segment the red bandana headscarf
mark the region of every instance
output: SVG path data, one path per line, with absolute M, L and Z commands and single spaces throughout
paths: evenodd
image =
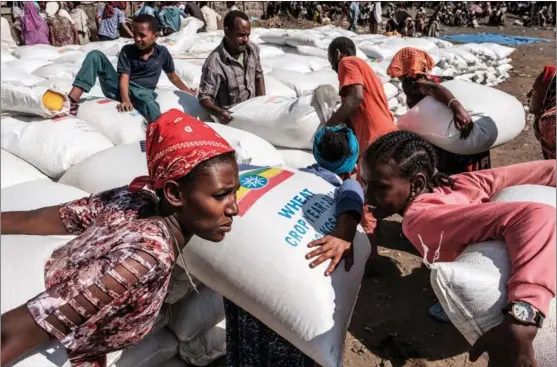
M 393 58 L 387 70 L 387 74 L 392 78 L 397 78 L 403 76 L 415 77 L 416 75 L 423 74 L 427 75 L 435 66 L 435 62 L 428 53 L 419 49 L 410 47 L 406 47 L 398 51 Z
M 192 171 L 199 164 L 216 156 L 235 151 L 227 141 L 220 136 L 217 132 L 204 123 L 176 109 L 172 109 L 158 117 L 156 122 L 147 127 L 146 153 L 149 176 L 135 178 L 128 188 L 133 192 L 137 192 L 147 186 L 153 189 L 161 189 L 165 182 L 182 178 Z

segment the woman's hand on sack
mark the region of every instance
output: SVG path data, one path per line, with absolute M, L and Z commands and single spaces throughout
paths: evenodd
M 219 117 L 219 121 L 223 124 L 228 125 L 232 120 L 232 116 L 230 112 L 225 110 L 222 110 Z
M 325 272 L 325 276 L 329 276 L 335 270 L 342 259 L 345 259 L 345 270 L 348 272 L 354 263 L 354 255 L 352 243 L 356 233 L 358 225 L 361 219 L 359 213 L 352 211 L 339 214 L 336 227 L 330 234 L 319 239 L 312 241 L 308 246 L 309 248 L 318 247 L 306 255 L 307 260 L 319 257 L 310 263 L 311 269 L 330 259 L 331 263 Z
M 117 108 L 118 112 L 129 112 L 133 110 L 134 108 L 131 102 L 123 102 L 119 104 L 118 103 Z
M 537 333 L 537 327 L 518 323 L 511 315 L 506 315 L 504 321 L 499 325 L 493 328 L 479 338 L 470 350 L 469 358 L 471 362 L 476 362 L 485 351 L 489 357 L 489 362 L 488 367 L 497 367 L 501 366 L 516 367 L 538 367 L 534 354 L 533 341 Z
M 474 127 L 474 123 L 472 118 L 463 106 L 457 101 L 453 105 L 453 109 L 455 125 L 457 129 L 461 132 L 461 139 L 465 139 L 469 136 L 471 132 Z
M 348 272 L 354 263 L 354 258 L 352 242 L 341 239 L 333 232 L 329 235 L 327 235 L 322 238 L 313 241 L 307 246 L 310 248 L 319 247 L 306 255 L 306 259 L 310 260 L 318 256 L 318 258 L 310 263 L 310 267 L 312 268 L 316 267 L 327 260 L 331 260 L 331 263 L 325 272 L 325 276 L 328 276 L 335 271 L 338 265 L 343 258 L 345 259 L 345 268 Z

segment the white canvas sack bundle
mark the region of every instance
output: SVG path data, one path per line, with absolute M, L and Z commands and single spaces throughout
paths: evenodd
M 86 101 L 80 103 L 77 114 L 77 117 L 87 122 L 109 139 L 115 145 L 127 144 L 145 139 L 145 131 L 147 124 L 146 119 L 135 109 L 129 112 L 118 112 L 117 106 L 120 102 L 114 100 L 103 98 L 91 98 Z
M 181 342 L 179 346 L 179 353 L 181 358 L 193 366 L 205 366 L 226 354 L 226 325 L 224 320 L 218 324 L 205 332 L 196 338 L 188 342 Z
M 15 67 L 4 67 L 4 64 L 2 64 L 2 70 L 1 68 L 0 78 L 2 82 L 9 82 L 13 84 L 28 86 L 31 86 L 37 83 L 44 81 L 45 79 L 29 73 Z
M 188 59 L 188 60 L 178 58 L 174 58 L 175 71 L 186 85 L 191 88 L 198 88 L 201 79 L 202 73 L 202 65 L 195 64 Z
M 127 185 L 136 177 L 148 175 L 146 154 L 141 148 L 140 142 L 135 142 L 114 147 L 101 151 L 85 159 L 67 170 L 58 182 L 78 188 L 90 193 L 97 193 Z M 218 124 L 210 123 L 209 125 L 231 144 L 236 151 L 236 159 L 239 164 L 268 165 L 280 165 L 284 163 L 280 154 L 272 145 L 252 134 Z
M 300 97 L 305 94 L 311 92 L 321 85 L 330 85 L 337 93 L 339 88 L 338 75 L 331 69 L 324 69 L 312 72 L 304 73 L 288 70 L 276 70 L 268 74 L 269 75 L 282 83 L 291 89 L 295 91 L 294 97 Z M 279 96 L 276 94 L 266 93 L 267 96 Z
M 472 346 L 482 334 L 503 322 L 504 315 L 501 311 L 507 306 L 507 281 L 510 275 L 511 267 L 507 247 L 503 241 L 489 241 L 468 246 L 462 254 L 453 262 L 440 262 L 432 264 L 430 280 L 435 293 L 451 321 Z M 535 356 L 540 367 L 553 367 L 557 364 L 556 349 L 556 313 L 555 298 L 551 302 L 549 313 L 544 322 L 542 329 L 538 330 L 534 343 Z M 555 207 L 556 197 L 556 188 L 534 185 L 522 185 L 505 188 L 492 197 L 491 201 L 504 202 L 513 202 L 524 201 L 541 203 Z
M 71 63 L 55 63 L 53 64 L 45 65 L 33 71 L 32 74 L 41 77 L 48 79 L 53 78 L 66 78 L 73 79 L 77 74 L 81 66 L 77 64 Z
M 206 286 L 203 286 L 198 289 L 199 293 L 192 293 L 185 298 L 171 305 L 171 314 L 168 326 L 174 333 L 180 341 L 185 342 L 192 340 L 211 328 L 223 320 L 225 316 L 222 296 Z
M 2 83 L 0 96 L 2 112 L 7 112 L 38 116 L 46 118 L 52 118 L 69 114 L 70 108 L 70 102 L 68 97 L 63 92 L 45 87 L 37 86 L 33 86 L 29 87 L 10 83 Z M 48 91 L 56 93 L 63 98 L 62 108 L 58 111 L 48 109 L 43 102 L 43 97 Z
M 285 166 L 297 169 L 304 168 L 313 165 L 317 163 L 313 154 L 311 150 L 289 149 L 278 148 L 277 149 L 282 156 L 285 162 Z
M 183 22 L 184 26 L 178 31 L 169 36 L 159 38 L 158 43 L 163 46 L 167 47 L 171 54 L 178 54 L 187 52 L 194 43 L 196 39 L 196 34 L 199 29 L 203 27 L 203 22 L 198 19 L 194 17 L 189 17 Z
M 330 68 L 330 63 L 325 59 L 319 58 L 321 57 L 305 56 L 290 53 L 263 60 L 262 63 L 270 67 L 273 71 L 280 70 L 288 70 L 306 73 L 326 68 Z
M 310 46 L 318 48 L 323 49 L 324 47 L 321 40 L 319 36 L 310 30 L 295 30 L 288 33 L 286 37 L 286 41 L 285 41 L 287 45 L 292 47 L 305 46 Z
M 233 228 L 221 243 L 213 243 L 194 237 L 183 250 L 187 267 L 193 276 L 264 323 L 323 367 L 337 367 L 342 365 L 344 341 L 370 250 L 369 241 L 360 226 L 354 240 L 354 255 L 355 263 L 350 272 L 336 271 L 329 277 L 324 276 L 328 261 L 311 270 L 306 256 L 308 243 L 330 232 L 335 226 L 335 214 L 334 187 L 318 176 L 290 169 L 264 168 L 258 170 L 242 171 L 240 177 L 241 187 L 237 194 L 239 214 L 234 220 Z
M 30 163 L 52 179 L 59 179 L 67 169 L 98 152 L 113 146 L 110 141 L 86 122 L 72 116 L 67 116 L 48 120 L 36 120 L 22 117 L 14 118 L 10 117 L 1 119 L 2 130 L 1 135 L 1 147 L 6 150 Z
M 264 75 L 265 87 L 267 97 L 268 96 L 274 96 L 291 98 L 295 98 L 297 95 L 296 91 L 282 82 L 277 79 L 269 73 Z
M 0 180 L 2 189 L 11 186 L 40 179 L 46 179 L 47 177 L 34 167 L 23 160 L 2 149 L 0 154 L 1 168 L 1 178 Z
M 53 78 L 45 79 L 33 85 L 36 86 L 44 87 L 58 91 L 67 94 L 70 92 L 73 86 L 74 78 L 57 78 Z M 99 84 L 98 81 L 88 93 L 84 93 L 81 100 L 86 100 L 91 97 L 105 98 L 104 94 Z
M 59 182 L 94 194 L 127 185 L 136 177 L 148 175 L 146 155 L 142 150 L 139 142 L 113 147 L 99 152 L 78 163 L 66 171 L 64 175 L 60 178 Z
M 156 332 L 151 333 L 138 343 L 130 348 L 123 351 L 119 360 L 114 365 L 114 367 L 158 367 L 178 354 L 178 341 L 171 331 L 166 328 L 164 328 Z
M 54 250 L 62 246 L 71 240 L 74 236 L 37 236 L 15 235 L 1 235 L 2 244 L 0 257 L 2 281 L 1 288 L 1 312 L 4 313 L 25 303 L 45 290 L 44 275 L 44 266 Z M 59 342 L 53 342 L 36 349 L 5 367 L 71 367 L 65 348 Z M 118 351 L 107 355 L 107 365 L 112 366 L 122 353 Z
M 284 164 L 282 157 L 275 147 L 265 140 L 255 134 L 232 127 L 228 125 L 223 125 L 219 123 L 206 123 L 212 128 L 230 144 L 236 151 L 236 161 L 240 164 L 249 164 L 257 166 L 279 166 Z
M 157 97 L 156 101 L 157 101 L 159 105 L 161 113 L 164 113 L 171 109 L 177 109 L 185 113 L 202 121 L 211 121 L 211 117 L 204 108 L 200 105 L 197 97 L 175 88 L 171 89 L 156 89 Z
M 263 96 L 254 98 L 234 106 L 230 110 L 233 118 L 230 124 L 231 127 L 235 127 L 252 133 L 266 140 L 276 146 L 299 149 L 312 149 L 314 135 L 319 126 L 325 123 L 331 115 L 339 96 L 332 87 L 328 85 L 318 87 L 314 92 L 295 99 L 269 96 Z
M 3 63 L 16 60 L 19 59 L 13 55 L 12 54 L 12 53 L 5 51 L 1 51 L 0 54 L 0 62 Z
M 14 69 L 22 71 L 30 74 L 34 71 L 43 66 L 48 65 L 53 63 L 47 60 L 41 59 L 20 59 L 16 60 L 10 61 L 2 63 L 2 74 L 7 70 Z
M 48 179 L 39 179 L 4 188 L 1 191 L 1 211 L 23 211 L 32 210 L 61 204 L 69 202 L 89 196 L 89 193 L 79 189 L 52 181 Z
M 288 30 L 280 29 L 270 29 L 258 37 L 264 42 L 271 44 L 282 46 L 286 45 L 286 42 Z
M 469 82 L 458 80 L 453 80 L 441 84 L 449 89 L 469 113 L 474 121 L 474 127 L 467 139 L 460 139 L 460 132 L 455 128 L 453 112 L 446 106 L 431 97 L 426 97 L 399 119 L 398 124 L 400 129 L 412 131 L 418 134 L 431 143 L 452 153 L 468 155 L 481 153 L 510 141 L 520 134 L 525 125 L 525 115 L 523 106 L 516 98 L 499 90 Z
M 324 49 L 312 46 L 297 46 L 296 49 L 298 54 L 304 56 L 310 56 L 317 57 L 325 59 L 328 59 L 327 49 Z

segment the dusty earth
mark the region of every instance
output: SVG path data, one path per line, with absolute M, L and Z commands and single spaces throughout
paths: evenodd
M 400 217 L 392 217 L 381 224 L 379 258 L 369 262 L 346 340 L 344 367 L 460 367 L 465 366 L 482 367 L 488 365 L 483 361 L 472 363 L 468 361 L 468 343 L 452 325 L 436 322 L 428 316 L 427 310 L 436 300 L 429 281 L 429 270 L 424 266 L 418 253 L 401 234 Z M 514 69 L 510 71 L 511 78 L 496 88 L 513 95 L 524 104 L 528 103 L 526 95 L 544 66 L 556 63 L 555 28 L 540 29 L 520 27 L 509 24 L 502 28 L 496 28 L 483 25 L 478 29 L 459 27 L 445 27 L 441 34 L 478 33 L 486 32 L 546 38 L 552 42 L 521 46 L 511 55 Z M 492 163 L 494 167 L 542 159 L 540 148 L 534 134 L 530 117 L 523 132 L 513 141 L 492 151 Z M 309 28 L 317 26 L 312 22 L 283 19 L 271 23 L 267 22 L 255 22 L 254 26 L 277 26 L 283 28 Z M 226 362 L 219 360 L 214 366 L 224 366 Z M 507 23 L 515 21 L 511 16 Z M 362 28 L 359 33 L 367 32 Z

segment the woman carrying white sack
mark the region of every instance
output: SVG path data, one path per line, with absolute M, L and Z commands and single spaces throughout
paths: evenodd
M 356 180 L 348 179 L 358 160 L 359 148 L 358 140 L 351 129 L 341 126 L 335 126 L 318 130 L 314 139 L 313 154 L 318 163 L 299 170 L 317 175 L 336 187 L 335 196 L 337 204 L 337 226 L 329 235 L 308 244 L 313 250 L 306 255 L 307 260 L 313 259 L 309 266 L 313 268 L 326 261 L 332 260 L 325 273 L 327 277 L 336 269 L 341 260 L 345 259 L 345 270 L 348 271 L 354 263 L 352 243 L 363 212 L 363 191 L 361 186 Z M 227 341 L 227 367 L 257 366 L 262 367 L 313 367 L 315 362 L 246 311 L 226 299 L 224 300 L 226 319 Z M 250 169 L 259 167 L 240 165 L 240 170 Z
M 435 62 L 427 52 L 411 47 L 406 47 L 397 52 L 393 58 L 387 70 L 388 75 L 392 78 L 399 78 L 402 84 L 402 89 L 406 96 L 407 105 L 410 110 L 427 96 L 431 97 L 444 104 L 453 111 L 455 125 L 461 134 L 461 139 L 466 139 L 474 127 L 474 123 L 465 106 L 461 104 L 447 88 L 440 84 L 442 80 L 438 77 L 428 74 L 435 67 Z M 489 150 L 475 155 L 462 155 L 449 152 L 438 147 L 435 148 L 438 159 L 439 170 L 449 175 L 475 171 L 491 168 L 490 154 Z

